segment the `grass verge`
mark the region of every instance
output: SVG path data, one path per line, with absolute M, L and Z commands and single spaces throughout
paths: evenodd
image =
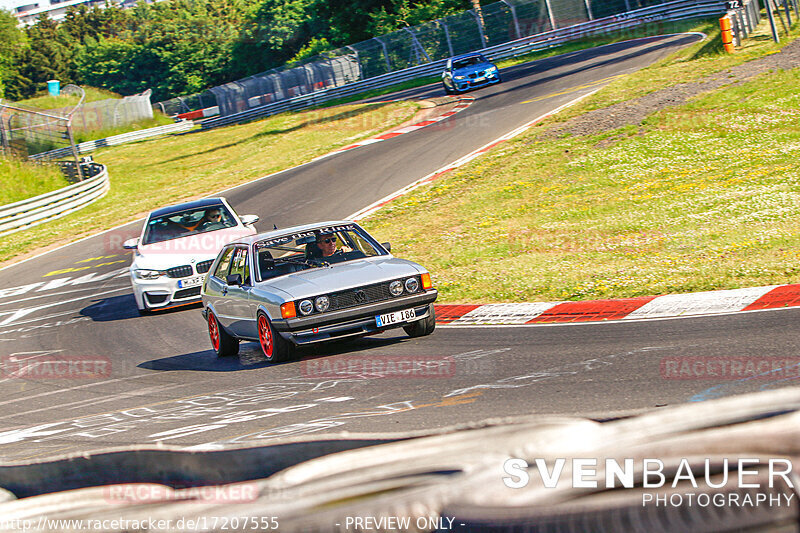
M 39 109 L 56 109 L 76 105 L 80 99 L 76 96 L 70 95 L 63 95 L 55 96 L 51 95 L 45 91 L 37 96 L 14 103 L 19 104 L 24 106 L 35 107 Z M 90 102 L 108 99 L 120 99 L 121 95 L 106 90 L 89 87 L 83 87 L 85 94 L 85 102 Z
M 95 160 L 108 166 L 112 189 L 106 196 L 80 211 L 49 223 L 6 236 L 0 242 L 0 262 L 7 261 L 17 255 L 72 241 L 86 235 L 136 219 L 152 209 L 205 195 L 304 163 L 337 147 L 341 147 L 395 126 L 411 118 L 418 108 L 418 104 L 404 103 L 355 105 L 320 110 L 279 114 L 260 121 L 193 134 L 154 139 L 103 149 L 94 153 Z
M 652 113 L 642 124 L 596 134 L 540 140 L 540 132 L 577 114 L 728 68 L 745 60 L 774 53 L 778 47 L 757 35 L 735 56 L 717 55 L 710 42 L 700 43 L 608 86 L 586 101 L 443 178 L 392 203 L 363 222 L 382 241 L 390 241 L 399 254 L 421 262 L 432 271 L 442 302 L 503 302 L 571 300 L 627 297 L 798 282 L 800 275 L 800 167 L 800 132 L 796 126 L 800 117 L 800 69 L 767 73 L 747 82 L 703 94 L 684 105 Z
M 65 187 L 70 184 L 56 167 L 36 164 L 0 157 L 0 205 L 9 204 Z

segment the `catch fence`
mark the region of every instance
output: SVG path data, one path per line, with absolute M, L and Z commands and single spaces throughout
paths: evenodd
M 613 0 L 600 2 L 590 0 L 503 0 L 481 7 L 481 14 L 469 10 L 323 53 L 299 63 L 291 64 L 216 87 L 202 93 L 161 102 L 155 105 L 170 116 L 216 106 L 221 116 L 236 114 L 252 108 L 294 98 L 321 90 L 334 88 L 445 59 L 449 57 L 482 49 L 641 8 L 665 4 L 665 0 Z

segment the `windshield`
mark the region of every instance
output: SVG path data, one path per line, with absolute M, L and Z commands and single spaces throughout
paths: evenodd
M 482 63 L 486 62 L 486 59 L 479 55 L 466 57 L 453 62 L 453 69 L 459 69 Z
M 148 220 L 143 239 L 143 245 L 151 244 L 188 236 L 237 226 L 237 222 L 227 208 L 222 204 L 200 207 L 177 212 L 158 217 L 152 217 Z
M 359 227 L 352 224 L 328 226 L 260 241 L 254 244 L 254 252 L 262 280 L 298 271 L 307 268 L 312 268 L 329 264 L 345 262 L 384 254 L 372 237 Z

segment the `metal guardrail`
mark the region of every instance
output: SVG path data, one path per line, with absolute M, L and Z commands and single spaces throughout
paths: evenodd
M 31 198 L 0 207 L 0 236 L 2 236 L 61 217 L 86 206 L 104 195 L 110 188 L 109 178 L 107 168 L 103 165 L 95 163 L 89 163 L 82 166 L 83 173 L 91 177 L 76 184 Z M 62 170 L 69 174 L 71 169 L 73 174 L 77 175 L 74 162 L 61 162 Z
M 757 0 L 735 0 L 727 2 L 728 11 L 727 15 L 731 20 L 731 24 L 734 37 L 734 46 L 742 46 L 742 42 L 752 33 L 761 21 L 760 8 Z
M 126 133 L 101 139 L 84 142 L 76 145 L 79 154 L 83 154 L 88 153 L 103 147 L 118 145 L 167 134 L 185 132 L 191 130 L 195 125 L 193 121 L 189 120 L 183 120 L 180 122 Z M 41 161 L 46 161 L 71 156 L 72 154 L 71 148 L 62 148 L 28 156 L 30 160 Z
M 721 0 L 677 0 L 659 5 L 640 9 L 546 32 L 478 50 L 494 60 L 510 58 L 559 45 L 569 41 L 634 27 L 645 23 L 705 17 L 725 13 L 725 3 Z M 324 89 L 271 104 L 255 107 L 248 110 L 222 117 L 205 120 L 200 124 L 203 130 L 244 122 L 283 112 L 307 108 L 332 100 L 351 96 L 368 90 L 385 88 L 411 79 L 438 74 L 443 70 L 447 60 L 439 60 L 337 87 Z

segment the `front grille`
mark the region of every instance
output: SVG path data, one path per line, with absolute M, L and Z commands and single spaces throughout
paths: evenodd
M 182 266 L 173 267 L 166 270 L 167 276 L 173 278 L 181 278 L 185 277 L 190 276 L 194 273 L 191 265 L 180 265 Z
M 389 282 L 382 283 L 334 293 L 329 295 L 330 301 L 330 306 L 329 310 L 337 310 L 387 300 L 392 297 L 389 291 Z M 359 300 L 357 296 L 358 291 L 363 292 L 363 297 Z
M 475 78 L 477 77 L 477 73 L 470 73 L 469 76 L 469 78 Z
M 173 295 L 173 300 L 179 299 L 183 299 L 198 296 L 200 296 L 201 292 L 201 287 L 197 286 L 199 287 L 194 287 L 180 290 L 175 292 L 174 297 Z
M 197 263 L 196 266 L 197 273 L 206 273 L 210 268 L 214 261 L 214 259 L 210 259 L 212 260 L 208 260 Z

